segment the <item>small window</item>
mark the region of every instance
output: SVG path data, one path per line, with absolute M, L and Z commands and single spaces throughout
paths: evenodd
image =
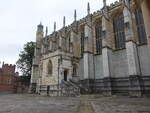
M 73 65 L 73 76 L 77 76 L 77 66 L 75 65 Z
M 52 68 L 53 70 L 52 61 L 50 59 L 47 66 L 47 72 L 48 76 L 52 76 Z

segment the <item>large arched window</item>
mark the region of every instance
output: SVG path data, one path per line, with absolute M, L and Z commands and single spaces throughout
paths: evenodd
M 115 45 L 116 49 L 121 49 L 125 48 L 125 39 L 124 24 L 124 18 L 123 13 L 120 13 L 120 14 L 116 16 L 113 20 L 114 33 L 115 39 Z
M 102 52 L 102 28 L 101 24 L 102 26 L 101 22 L 97 22 L 95 26 L 95 30 L 96 44 L 96 52 L 97 54 L 101 54 Z
M 47 68 L 47 72 L 48 76 L 52 76 L 52 69 L 53 71 L 52 61 L 50 59 L 48 62 Z
M 136 23 L 138 36 L 139 43 L 142 44 L 147 43 L 147 41 L 145 29 L 143 18 L 142 12 L 140 8 L 138 8 L 135 12 Z

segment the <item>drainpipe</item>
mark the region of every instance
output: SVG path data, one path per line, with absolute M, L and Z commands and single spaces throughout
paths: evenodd
M 58 90 L 58 94 L 57 94 L 59 97 L 59 75 L 60 63 L 60 59 L 58 59 L 58 88 L 57 86 Z

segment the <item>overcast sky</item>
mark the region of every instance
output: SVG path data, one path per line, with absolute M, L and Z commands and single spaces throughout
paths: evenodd
M 103 4 L 103 0 L 0 0 L 0 62 L 5 61 L 6 63 L 10 63 L 15 64 L 18 58 L 19 52 L 23 49 L 23 45 L 27 42 L 31 41 L 35 41 L 36 26 L 40 23 L 40 20 L 44 26 L 48 26 L 49 35 L 53 30 L 53 24 L 55 20 L 57 23 L 57 30 L 61 28 L 62 26 L 63 21 L 63 16 L 66 16 L 66 24 L 69 24 L 73 22 L 74 10 L 75 9 L 77 9 L 77 19 L 81 19 L 82 17 L 86 16 L 87 12 L 87 2 L 90 2 L 91 10 L 91 12 L 96 11 L 102 8 Z M 109 4 L 116 1 L 117 0 L 107 0 L 108 5 Z

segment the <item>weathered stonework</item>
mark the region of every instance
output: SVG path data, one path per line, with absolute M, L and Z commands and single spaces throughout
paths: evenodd
M 65 16 L 63 22 L 63 28 L 57 31 L 56 30 L 56 22 L 54 25 L 54 32 L 48 36 L 46 28 L 46 35 L 44 36 L 43 28 L 42 24 L 38 25 L 36 41 L 35 56 L 33 62 L 31 82 L 36 88 L 36 92 L 41 94 L 55 96 L 69 95 L 73 95 L 73 92 L 79 91 L 78 88 L 80 89 L 81 93 L 97 93 L 104 94 L 108 96 L 119 93 L 127 95 L 135 96 L 139 96 L 150 93 L 150 73 L 149 69 L 150 63 L 150 29 L 149 25 L 150 17 L 150 8 L 149 0 L 121 0 L 109 6 L 105 3 L 103 8 L 99 11 L 95 12 L 92 15 L 90 12 L 90 6 L 88 3 L 87 13 L 89 14 L 84 18 L 79 20 L 75 20 L 77 15 L 75 10 L 73 23 L 69 26 L 65 26 Z M 51 62 L 51 67 L 48 66 L 49 62 Z M 52 70 L 50 74 L 48 74 L 50 69 Z M 96 25 L 99 25 L 97 29 Z M 68 95 L 67 92 L 71 92 Z M 140 21 L 138 20 L 140 17 Z

